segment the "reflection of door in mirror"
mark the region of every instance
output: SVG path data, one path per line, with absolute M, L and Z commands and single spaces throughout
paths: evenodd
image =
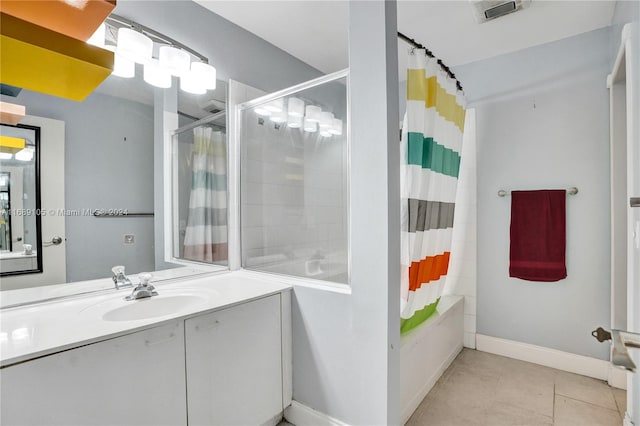
M 39 158 L 37 154 L 39 147 L 40 129 L 37 127 L 20 125 L 14 126 L 3 124 L 0 128 L 0 199 L 2 210 L 0 217 L 0 272 L 1 276 L 36 273 L 42 271 L 40 224 L 39 210 L 40 206 L 39 193 Z
M 6 172 L 0 172 L 0 252 L 11 252 L 12 245 L 11 230 L 11 217 L 9 213 L 11 209 L 10 188 L 10 173 Z
M 48 284 L 66 282 L 64 245 L 54 246 L 47 243 L 53 237 L 59 235 L 64 236 L 64 124 L 63 121 L 26 116 L 18 126 L 1 125 L 0 135 L 21 138 L 25 141 L 25 147 L 11 154 L 4 152 L 0 160 L 0 184 L 2 184 L 3 174 L 9 174 L 7 189 L 10 206 L 6 209 L 10 220 L 11 244 L 10 250 L 0 252 L 0 289 L 5 290 Z M 4 191 L 6 186 L 0 185 L 0 191 Z

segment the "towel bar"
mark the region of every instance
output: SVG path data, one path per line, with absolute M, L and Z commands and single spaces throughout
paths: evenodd
M 568 195 L 575 195 L 579 192 L 577 187 L 571 187 L 566 190 Z M 500 197 L 504 197 L 511 194 L 511 191 L 502 190 L 502 189 L 498 191 L 497 194 Z

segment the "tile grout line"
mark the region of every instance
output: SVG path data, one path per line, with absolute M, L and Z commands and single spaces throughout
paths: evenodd
M 590 406 L 611 411 L 613 411 L 619 414 L 619 410 L 618 409 L 614 409 L 591 403 L 590 402 L 574 398 L 566 395 L 558 394 L 560 396 L 564 398 L 570 399 L 573 401 L 579 402 L 590 405 Z M 555 405 L 555 397 L 554 399 L 554 407 Z
M 553 403 L 552 418 L 552 422 L 555 426 L 555 415 L 556 397 L 556 390 L 555 379 L 554 377 L 553 390 Z

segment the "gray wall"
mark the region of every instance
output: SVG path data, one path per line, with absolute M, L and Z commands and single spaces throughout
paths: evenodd
M 610 318 L 610 249 L 608 92 L 605 83 L 609 68 L 610 29 L 605 28 L 571 38 L 460 67 L 454 71 L 459 75 L 472 104 L 477 108 L 478 184 L 477 192 L 478 230 L 477 333 L 513 340 L 608 360 L 609 348 L 592 339 L 589 332 L 600 326 L 608 326 Z M 576 185 L 580 191 L 577 196 L 569 196 L 567 203 L 567 278 L 556 283 L 536 283 L 508 277 L 510 199 L 497 197 L 497 189 L 529 189 L 564 188 Z
M 292 310 L 294 353 L 294 400 L 353 425 L 400 424 L 399 343 L 399 294 L 400 258 L 398 197 L 399 161 L 397 144 L 387 142 L 398 139 L 397 48 L 395 2 L 350 2 L 349 28 L 351 125 L 350 156 L 351 189 L 350 193 L 351 293 L 347 294 L 310 287 L 295 286 Z
M 85 209 L 128 209 L 132 211 L 153 212 L 153 111 L 151 106 L 116 98 L 95 92 L 82 102 L 77 102 L 23 90 L 17 98 L 3 98 L 26 106 L 28 114 L 61 120 L 65 122 L 65 209 L 81 212 Z M 65 220 L 66 232 L 67 282 L 109 277 L 111 266 L 122 264 L 132 273 L 154 270 L 153 253 L 153 218 L 95 218 L 85 213 L 78 216 L 66 215 Z M 135 244 L 123 244 L 124 234 L 135 234 Z

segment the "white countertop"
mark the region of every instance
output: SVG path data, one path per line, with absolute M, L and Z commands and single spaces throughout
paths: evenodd
M 201 277 L 194 277 L 168 283 L 158 283 L 156 287 L 159 294 L 179 294 L 183 292 L 204 294 L 208 297 L 201 303 L 167 315 L 151 318 L 126 321 L 107 321 L 102 318 L 101 306 L 112 305 L 132 292 L 130 288 L 103 294 L 43 303 L 22 307 L 10 308 L 0 311 L 0 366 L 2 367 L 34 358 L 126 334 L 153 326 L 203 313 L 217 310 L 291 289 L 291 285 L 281 283 L 271 278 L 262 280 L 254 275 L 240 270 Z M 144 301 L 122 301 L 122 304 L 145 303 Z

